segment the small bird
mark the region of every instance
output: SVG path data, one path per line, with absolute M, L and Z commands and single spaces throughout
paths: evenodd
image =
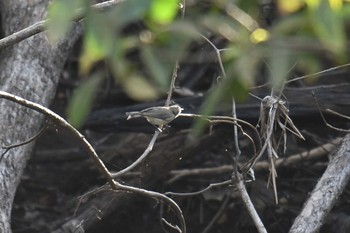
M 126 115 L 128 115 L 127 120 L 134 118 L 142 117 L 146 118 L 147 121 L 153 125 L 161 132 L 161 126 L 166 125 L 178 117 L 181 113 L 183 109 L 179 105 L 175 104 L 176 105 L 166 106 L 160 106 L 147 108 L 140 111 L 130 112 L 126 112 Z

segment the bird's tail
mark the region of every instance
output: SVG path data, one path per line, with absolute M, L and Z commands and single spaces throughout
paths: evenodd
M 128 115 L 127 120 L 134 118 L 141 117 L 143 116 L 139 113 L 141 112 L 126 112 L 127 117 Z

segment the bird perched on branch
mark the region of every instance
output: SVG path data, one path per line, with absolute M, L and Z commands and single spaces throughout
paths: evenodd
M 161 129 L 163 125 L 166 125 L 178 117 L 181 113 L 183 109 L 183 108 L 176 104 L 175 105 L 167 106 L 160 106 L 147 108 L 140 111 L 130 112 L 126 112 L 126 115 L 128 115 L 127 120 L 134 118 L 142 117 L 146 118 L 147 121 L 153 125 L 160 131 L 162 131 Z

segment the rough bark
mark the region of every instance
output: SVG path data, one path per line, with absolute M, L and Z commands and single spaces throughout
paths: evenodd
M 45 106 L 49 105 L 54 95 L 59 76 L 64 64 L 65 59 L 77 36 L 70 36 L 68 40 L 63 40 L 56 46 L 50 45 L 44 32 L 40 33 L 13 46 L 0 51 L 0 82 L 1 90 L 11 93 L 41 104 Z M 31 153 L 33 143 L 27 145 L 12 149 L 6 154 L 0 163 L 0 210 L 0 232 L 5 233 L 11 232 L 10 221 L 12 204 L 17 186 Z M 1 145 L 9 145 L 23 141 L 34 135 L 39 129 L 43 121 L 43 117 L 37 113 L 19 106 L 8 101 L 0 100 L 0 106 L 1 110 L 0 115 L 0 139 Z M 18 0 L 0 0 L 1 19 L 3 35 L 7 36 L 36 22 L 43 19 L 45 17 L 48 0 L 34 0 L 30 1 Z

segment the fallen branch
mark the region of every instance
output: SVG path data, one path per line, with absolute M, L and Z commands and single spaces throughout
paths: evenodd
M 276 168 L 289 166 L 295 164 L 299 163 L 305 160 L 309 160 L 316 159 L 320 157 L 328 154 L 335 149 L 340 142 L 343 139 L 339 137 L 334 139 L 330 142 L 320 146 L 312 149 L 308 151 L 306 151 L 289 156 L 285 158 L 280 158 L 275 161 L 275 166 Z M 198 168 L 188 169 L 174 170 L 168 173 L 174 177 L 167 181 L 167 185 L 168 184 L 172 183 L 182 178 L 189 176 L 195 176 L 214 175 L 232 173 L 233 169 L 232 170 L 232 165 L 223 165 L 215 167 L 207 168 Z M 269 163 L 266 161 L 260 161 L 256 163 L 255 168 L 256 171 L 267 169 L 269 168 Z M 124 175 L 126 176 L 138 176 L 141 174 L 137 173 L 130 173 Z
M 344 139 L 339 149 L 335 153 L 335 157 L 332 159 L 323 175 L 312 192 L 304 207 L 299 215 L 295 220 L 289 232 L 292 233 L 308 232 L 309 233 L 318 232 L 328 214 L 331 210 L 339 196 L 343 191 L 349 180 L 350 176 L 350 133 Z

